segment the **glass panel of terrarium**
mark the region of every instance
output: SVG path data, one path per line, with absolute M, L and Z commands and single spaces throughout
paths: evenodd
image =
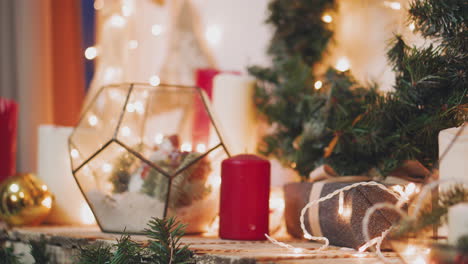
M 144 100 L 145 111 L 140 117 L 126 113 L 122 125 L 128 126 L 132 129 L 138 129 L 137 135 L 142 133 L 137 142 L 142 142 L 142 148 L 140 153 L 148 160 L 152 162 L 170 175 L 174 174 L 184 166 L 209 150 L 213 146 L 209 144 L 211 122 L 197 89 L 193 87 L 174 86 L 162 85 L 156 87 L 136 85 L 134 88 L 130 97 L 130 103 L 137 99 L 132 98 L 140 98 L 139 94 L 143 94 L 147 95 Z M 203 130 L 196 125 L 203 122 L 205 125 Z M 132 140 L 137 141 L 136 139 L 125 140 L 123 136 L 118 139 L 126 142 Z M 204 131 L 202 138 L 200 131 Z
M 82 165 L 82 163 L 108 144 L 113 137 L 123 108 L 127 97 L 130 86 L 124 84 L 120 85 L 113 85 L 102 88 L 84 112 L 77 126 L 70 137 L 71 146 L 70 151 L 72 158 L 72 167 L 74 171 Z
M 170 196 L 168 204 L 168 215 L 172 216 L 175 215 L 181 221 L 188 224 L 186 231 L 189 233 L 198 233 L 208 231 L 211 224 L 217 214 L 219 206 L 219 190 L 221 181 L 220 172 L 221 161 L 228 157 L 222 146 L 219 146 L 195 163 L 193 163 L 188 167 L 172 178 Z
M 151 217 L 163 217 L 165 211 L 169 182 L 168 178 L 152 168 L 151 166 L 132 154 L 134 150 L 129 151 L 121 146 L 117 143 L 113 142 L 81 168 L 75 175 L 92 210 L 99 224 L 104 231 L 111 232 L 123 232 L 138 233 L 142 232 Z

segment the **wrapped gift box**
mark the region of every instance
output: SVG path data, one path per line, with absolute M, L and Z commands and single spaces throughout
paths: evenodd
M 343 193 L 341 207 L 340 204 L 340 196 L 338 195 L 317 205 L 312 206 L 307 212 L 305 216 L 305 224 L 308 231 L 314 236 L 322 236 L 327 237 L 332 245 L 353 248 L 357 249 L 366 242 L 362 231 L 362 221 L 368 208 L 375 204 L 385 202 L 396 203 L 396 198 L 392 195 L 376 186 L 359 186 Z M 290 234 L 295 237 L 303 237 L 303 233 L 300 226 L 300 216 L 302 208 L 310 201 L 323 197 L 334 191 L 357 182 L 355 181 L 342 181 L 349 177 L 338 177 L 313 183 L 306 182 L 289 184 L 284 186 L 285 198 L 285 213 L 287 229 Z M 372 238 L 378 236 L 399 219 L 399 215 L 391 210 L 383 209 L 374 213 L 370 220 L 369 233 Z

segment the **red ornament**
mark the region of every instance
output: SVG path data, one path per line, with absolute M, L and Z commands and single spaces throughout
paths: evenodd
M 221 185 L 220 214 L 220 219 L 219 236 L 224 239 L 247 240 L 266 240 L 265 234 L 268 234 L 270 181 L 270 162 L 254 155 L 249 155 L 245 154 L 232 157 L 222 162 L 221 175 L 222 180 Z

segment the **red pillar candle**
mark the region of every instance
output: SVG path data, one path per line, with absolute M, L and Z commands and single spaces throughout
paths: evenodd
M 11 100 L 0 98 L 0 182 L 4 180 L 6 177 L 13 176 L 16 170 L 16 146 L 17 126 L 17 122 L 18 108 L 17 103 Z
M 208 143 L 210 124 L 210 119 L 204 108 L 203 102 L 196 99 L 194 107 L 194 117 L 193 140 L 192 144 L 195 146 L 199 144 L 203 144 L 206 146 Z M 196 85 L 206 92 L 207 96 L 211 100 L 212 96 L 213 80 L 216 75 L 220 73 L 217 69 L 197 69 L 196 74 Z
M 220 212 L 220 217 L 219 236 L 224 239 L 247 240 L 266 240 L 265 234 L 268 234 L 270 181 L 270 162 L 254 155 L 246 155 L 238 155 L 222 161 L 221 176 L 222 180 L 221 185 Z

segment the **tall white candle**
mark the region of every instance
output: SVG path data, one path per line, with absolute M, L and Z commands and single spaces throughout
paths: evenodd
M 468 181 L 468 124 L 465 124 L 465 128 L 443 158 L 442 156 L 450 145 L 461 128 L 461 127 L 442 130 L 439 134 L 438 140 L 439 142 L 439 158 L 441 158 L 439 166 L 439 176 L 440 180 L 461 180 Z M 443 225 L 438 230 L 438 236 L 447 236 L 449 232 L 447 225 Z M 445 191 L 444 185 L 438 191 Z
M 255 112 L 254 97 L 255 81 L 249 77 L 231 74 L 220 74 L 215 77 L 213 87 L 213 100 L 212 107 L 215 118 L 223 137 L 225 143 L 231 155 L 246 153 L 253 153 L 256 149 L 256 142 L 257 138 L 256 131 L 256 117 Z
M 453 140 L 462 127 L 455 128 L 451 128 L 443 130 L 439 133 L 439 157 L 443 159 L 440 161 L 439 170 L 440 179 L 444 180 L 449 179 L 464 180 L 468 181 L 468 123 L 466 123 L 464 129 L 460 135 L 456 140 L 447 153 L 443 158 L 441 157 Z
M 449 208 L 448 217 L 448 227 L 449 231 L 448 235 L 449 243 L 455 245 L 458 241 L 461 236 L 468 236 L 468 203 L 461 203 L 456 205 Z
M 95 223 L 94 217 L 80 191 L 72 175 L 68 145 L 68 139 L 73 129 L 72 127 L 62 127 L 47 125 L 39 126 L 38 168 L 38 175 L 46 184 L 55 196 L 54 205 L 50 214 L 46 221 L 52 224 L 91 224 Z

